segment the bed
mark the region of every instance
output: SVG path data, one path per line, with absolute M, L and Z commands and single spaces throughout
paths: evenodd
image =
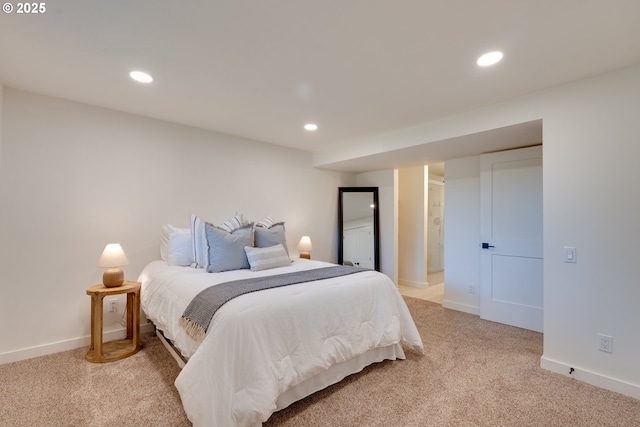
M 370 270 L 348 275 L 249 293 L 230 300 L 215 313 L 203 342 L 199 343 L 188 335 L 178 322 L 186 308 L 199 292 L 211 286 L 240 279 L 322 268 L 332 264 L 313 260 L 295 259 L 287 266 L 262 271 L 238 270 L 213 273 L 189 267 L 171 266 L 161 259 L 148 264 L 139 277 L 142 284 L 141 303 L 146 315 L 187 361 L 175 382 L 187 415 L 195 426 L 260 426 L 271 414 L 376 362 L 405 358 L 401 341 L 423 353 L 423 344 L 405 303 L 391 280 L 381 273 Z

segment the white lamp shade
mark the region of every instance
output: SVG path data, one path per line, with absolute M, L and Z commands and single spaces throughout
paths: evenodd
M 114 267 L 124 265 L 128 265 L 129 262 L 120 244 L 116 243 L 107 244 L 98 262 L 98 267 Z
M 297 246 L 297 249 L 304 252 L 308 252 L 312 251 L 312 244 L 311 240 L 309 236 L 303 236 L 300 240 Z

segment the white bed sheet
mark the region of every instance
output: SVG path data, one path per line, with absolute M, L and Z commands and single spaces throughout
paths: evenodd
M 291 266 L 256 272 L 241 270 L 213 274 L 187 267 L 169 267 L 165 261 L 154 261 L 143 270 L 139 279 L 142 283 L 141 301 L 144 312 L 189 360 L 175 382 L 188 417 L 196 426 L 248 426 L 265 421 L 279 406 L 276 400 L 287 391 L 334 366 L 361 356 L 373 349 L 396 346 L 403 340 L 422 352 L 423 344 L 405 303 L 391 280 L 381 273 L 370 271 L 314 282 L 304 283 L 252 293 L 233 299 L 219 309 L 211 323 L 205 339 L 200 345 L 189 337 L 178 324 L 178 319 L 195 295 L 209 286 L 237 279 L 285 273 L 329 266 L 324 262 L 295 259 Z M 401 348 L 396 357 L 404 357 Z

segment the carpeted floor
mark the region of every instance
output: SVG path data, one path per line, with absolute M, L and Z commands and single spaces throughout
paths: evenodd
M 405 297 L 425 344 L 426 353 L 423 357 L 407 349 L 407 360 L 376 364 L 273 415 L 265 426 L 622 426 L 640 426 L 640 401 L 579 382 L 541 369 L 538 362 L 542 353 L 542 334 L 481 320 L 476 316 L 445 309 L 435 303 Z M 179 369 L 157 338 L 145 334 L 143 350 L 130 358 L 106 364 L 91 364 L 84 360 L 85 348 L 0 366 L 0 426 L 189 426 L 173 383 Z
M 173 383 L 180 370 L 158 339 L 150 334 L 142 334 L 143 350 L 128 358 L 105 364 L 93 364 L 85 360 L 87 347 L 0 366 L 0 427 L 41 426 L 191 426 L 182 408 L 180 398 Z

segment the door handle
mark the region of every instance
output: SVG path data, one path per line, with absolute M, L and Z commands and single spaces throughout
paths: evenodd
M 483 242 L 481 246 L 482 246 L 482 249 L 486 249 L 493 248 L 496 246 L 490 245 L 488 244 L 490 243 Z

